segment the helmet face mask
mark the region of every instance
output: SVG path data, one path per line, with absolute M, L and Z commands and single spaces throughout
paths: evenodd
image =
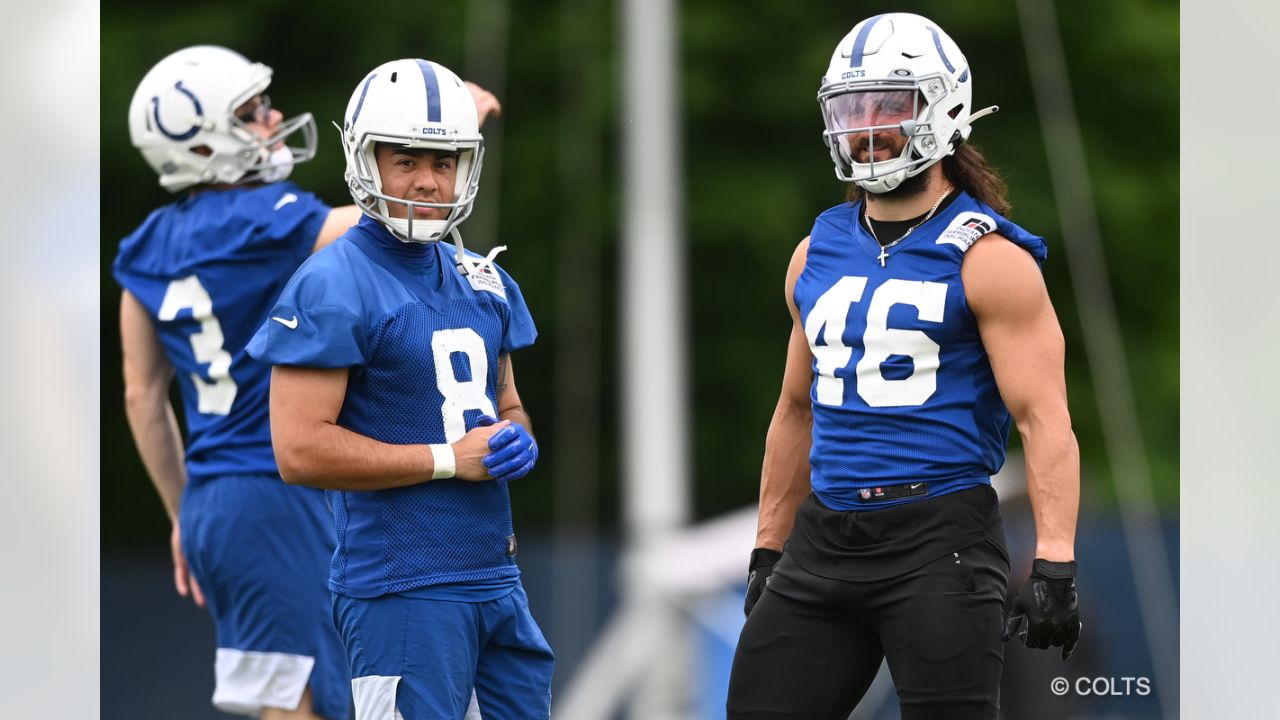
M 346 159 L 346 178 L 352 197 L 365 214 L 377 220 L 404 242 L 433 242 L 444 238 L 469 216 L 478 193 L 484 150 L 474 99 L 460 79 L 446 67 L 425 60 L 407 59 L 390 62 L 376 68 L 356 88 L 348 104 L 341 135 Z M 379 143 L 400 147 L 432 150 L 457 154 L 456 177 L 450 202 L 424 202 L 386 194 L 375 154 Z M 448 211 L 444 220 L 414 218 L 418 208 L 430 208 Z M 406 218 L 392 217 L 388 205 L 405 206 Z
M 936 25 L 921 16 L 905 13 L 893 13 L 872 17 L 856 25 L 835 49 L 818 94 L 825 126 L 823 138 L 831 153 L 837 177 L 873 193 L 888 192 L 950 154 L 969 136 L 972 86 L 968 64 L 958 47 Z
M 927 133 L 927 122 L 916 123 L 921 111 L 919 95 L 913 88 L 889 89 L 862 89 L 846 92 L 837 92 L 820 98 L 827 129 L 824 133 L 824 141 L 831 146 L 856 179 L 870 180 L 887 176 L 905 168 L 907 175 L 925 162 L 924 156 L 911 148 L 912 133 Z
M 318 140 L 315 122 L 310 112 L 302 114 L 283 120 L 269 137 L 263 137 L 241 119 L 233 114 L 230 121 L 233 133 L 246 145 L 240 152 L 243 164 L 246 168 L 244 175 L 235 182 L 276 182 L 287 178 L 294 166 L 314 158 Z
M 158 174 L 161 186 L 174 193 L 197 184 L 222 183 L 271 182 L 285 178 L 295 164 L 314 158 L 316 143 L 315 123 L 309 112 L 284 121 L 267 138 L 234 115 L 238 109 L 269 87 L 272 71 L 268 66 L 251 62 L 234 51 L 215 46 L 195 46 L 178 51 L 161 60 L 148 72 L 135 91 L 128 114 L 131 140 Z

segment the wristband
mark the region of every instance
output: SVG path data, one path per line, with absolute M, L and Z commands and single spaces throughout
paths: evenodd
M 780 560 L 782 553 L 769 548 L 757 547 L 751 553 L 749 563 L 749 571 L 753 570 L 762 565 L 766 565 L 773 566 Z
M 1075 579 L 1077 570 L 1076 561 L 1058 562 L 1049 561 L 1037 558 L 1033 563 L 1032 574 L 1038 574 L 1046 578 L 1056 580 Z
M 433 458 L 432 480 L 451 478 L 456 476 L 456 460 L 454 450 L 450 444 L 430 444 L 428 447 Z

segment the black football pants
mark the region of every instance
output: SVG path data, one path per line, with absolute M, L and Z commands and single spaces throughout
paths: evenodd
M 733 662 L 727 704 L 728 719 L 845 720 L 863 696 L 885 657 L 898 692 L 903 720 L 943 720 L 994 719 L 998 716 L 1000 679 L 1003 659 L 1002 617 L 1009 567 L 1003 555 L 990 542 L 984 541 L 894 578 L 863 583 L 834 580 L 807 573 L 785 552 L 742 631 Z

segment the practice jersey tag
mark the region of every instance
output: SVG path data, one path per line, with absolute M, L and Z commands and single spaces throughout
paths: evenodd
M 516 535 L 512 534 L 507 537 L 507 546 L 506 555 L 513 558 L 517 553 L 518 546 L 516 538 Z
M 459 270 L 467 279 L 472 288 L 477 291 L 488 291 L 506 299 L 505 288 L 497 272 L 490 266 L 484 265 L 479 267 L 465 268 L 459 266 Z
M 960 212 L 951 222 L 936 240 L 936 244 L 951 244 L 966 252 L 983 235 L 993 232 L 996 228 L 996 223 L 994 219 L 984 214 L 973 212 Z

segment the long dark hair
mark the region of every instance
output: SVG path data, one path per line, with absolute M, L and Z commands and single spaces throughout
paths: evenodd
M 1007 184 L 997 171 L 989 165 L 985 157 L 978 148 L 968 143 L 961 143 L 954 153 L 941 161 L 943 172 L 948 181 L 990 207 L 1003 217 L 1009 217 L 1012 207 L 1007 197 Z M 856 184 L 850 183 L 847 197 L 850 202 L 861 200 L 866 192 Z

